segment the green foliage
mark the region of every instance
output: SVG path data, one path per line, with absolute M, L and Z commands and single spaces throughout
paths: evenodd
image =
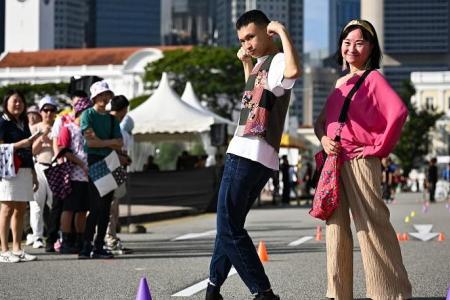
M 190 154 L 196 156 L 202 156 L 206 154 L 205 150 L 204 150 L 203 146 L 200 142 L 196 142 L 192 147 Z
M 177 158 L 181 153 L 184 149 L 183 143 L 162 143 L 157 146 L 159 151 L 155 158 L 155 163 L 159 166 L 161 170 L 173 170 L 176 168 L 176 164 Z
M 27 104 L 34 104 L 34 100 L 42 97 L 48 95 L 56 97 L 67 94 L 69 86 L 69 83 L 65 82 L 58 83 L 46 83 L 42 84 L 20 83 L 12 84 L 0 87 L 0 99 L 2 99 L 9 89 L 15 89 L 19 90 L 24 93 L 26 100 Z
M 201 101 L 205 101 L 211 110 L 225 117 L 231 118 L 232 112 L 240 102 L 241 93 L 244 86 L 244 74 L 241 62 L 236 57 L 237 49 L 216 47 L 210 47 L 203 46 L 195 47 L 191 51 L 182 50 L 166 51 L 163 58 L 146 66 L 145 71 L 144 80 L 146 83 L 146 88 L 152 90 L 156 88 L 163 72 L 167 72 L 172 86 L 179 95 L 181 95 L 187 81 L 191 82 L 197 95 Z
M 141 104 L 150 97 L 148 96 L 150 95 L 144 95 L 140 96 L 130 99 L 130 110 L 132 110 L 137 107 Z
M 415 93 L 415 90 L 411 82 L 407 81 L 403 83 L 401 92 L 399 93 L 408 108 L 409 114 L 408 120 L 404 126 L 401 137 L 394 151 L 394 152 L 398 157 L 406 177 L 412 169 L 419 166 L 423 162 L 423 158 L 428 152 L 428 147 L 430 140 L 429 134 L 430 130 L 434 126 L 436 122 L 443 114 L 428 110 L 424 110 L 418 111 L 412 104 L 410 100 Z

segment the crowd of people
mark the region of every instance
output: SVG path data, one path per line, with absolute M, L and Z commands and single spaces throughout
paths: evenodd
M 97 81 L 90 88 L 91 97 L 81 90 L 74 91 L 71 96 L 72 112 L 58 116 L 58 104 L 52 97 L 46 96 L 41 99 L 38 105 L 27 108 L 25 96 L 18 90 L 10 90 L 3 99 L 3 114 L 0 120 L 1 167 L 0 196 L 0 239 L 1 245 L 0 262 L 11 263 L 36 260 L 37 256 L 26 253 L 21 246 L 24 217 L 29 206 L 29 222 L 31 230 L 26 239 L 26 245 L 36 248 L 43 248 L 47 252 L 58 252 L 64 254 L 78 254 L 78 259 L 101 258 L 112 258 L 115 253 L 129 253 L 131 250 L 124 247 L 117 235 L 119 224 L 118 202 L 126 195 L 126 185 L 122 184 L 113 191 L 101 196 L 89 175 L 90 167 L 96 163 L 103 160 L 112 152 L 117 153 L 121 168 L 126 168 L 131 162 L 128 151 L 133 142 L 131 132 L 134 125 L 133 120 L 127 115 L 129 102 L 125 96 L 114 94 L 105 81 Z M 70 193 L 63 197 L 54 192 L 55 187 L 47 171 L 63 164 L 69 165 Z M 13 240 L 11 251 L 8 244 L 10 227 Z
M 1 167 L 0 196 L 1 203 L 0 218 L 1 262 L 31 261 L 37 258 L 21 249 L 23 218 L 30 200 L 30 221 L 33 232 L 27 240 L 36 249 L 44 246 L 44 224 L 48 223 L 45 251 L 53 253 L 57 241 L 61 240 L 60 253 L 77 253 L 80 259 L 114 257 L 110 250 L 123 247 L 117 237 L 117 203 L 126 192 L 124 184 L 114 191 L 101 195 L 90 177 L 91 168 L 115 150 L 124 168 L 131 162 L 126 152 L 131 140 L 132 121 L 126 117 L 128 101 L 124 96 L 115 96 L 104 80 L 92 84 L 90 100 L 84 92 L 75 92 L 72 98 L 73 112 L 55 120 L 58 106 L 50 97 L 44 97 L 36 108 L 26 109 L 25 98 L 20 91 L 9 91 L 3 101 L 4 113 L 0 120 Z M 386 203 L 393 200 L 396 182 L 387 157 L 400 137 L 401 129 L 407 117 L 407 108 L 379 71 L 381 52 L 375 28 L 366 20 L 352 20 L 341 31 L 336 59 L 346 74 L 337 81 L 314 125 L 314 130 L 325 152 L 341 158 L 339 205 L 326 223 L 327 288 L 326 297 L 333 299 L 353 299 L 353 242 L 350 218 L 350 209 L 357 234 L 363 263 L 368 297 L 376 299 L 410 299 L 412 290 Z M 217 229 L 205 300 L 222 300 L 221 289 L 233 265 L 256 300 L 280 300 L 272 290 L 271 284 L 245 226 L 247 214 L 270 177 L 280 169 L 284 183 L 282 200 L 287 203 L 294 182 L 298 182 L 285 155 L 280 163 L 278 154 L 292 87 L 301 74 L 299 56 L 284 25 L 276 21 L 271 21 L 260 10 L 251 10 L 239 17 L 235 25 L 241 47 L 236 55 L 242 64 L 247 84 L 243 93 L 239 124 L 227 150 L 217 205 Z M 62 199 L 52 196 L 51 183 L 46 175 L 53 163 L 71 162 L 71 194 Z M 193 160 L 184 152 L 176 164 L 179 170 L 193 168 Z M 312 167 L 307 165 L 306 181 L 311 185 Z M 147 163 L 147 170 L 157 171 L 152 158 Z M 43 216 L 45 205 L 51 206 L 47 222 Z M 9 227 L 13 235 L 12 250 L 8 248 Z M 283 53 L 273 38 L 274 34 L 280 37 Z M 350 106 L 342 119 L 344 102 Z M 438 173 L 431 166 L 430 178 Z

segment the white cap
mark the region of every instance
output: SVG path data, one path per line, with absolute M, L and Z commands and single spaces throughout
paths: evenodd
M 50 105 L 55 107 L 56 109 L 58 105 L 57 104 L 53 98 L 49 96 L 44 96 L 39 102 L 39 111 L 41 111 L 45 105 Z
M 92 99 L 93 99 L 98 95 L 105 92 L 111 92 L 114 96 L 114 94 L 109 87 L 106 81 L 102 80 L 104 81 L 99 81 L 92 84 L 90 88 L 91 98 Z

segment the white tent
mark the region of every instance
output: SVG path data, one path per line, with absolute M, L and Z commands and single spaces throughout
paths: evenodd
M 204 112 L 194 108 L 182 101 L 176 93 L 170 86 L 166 73 L 163 73 L 159 86 L 150 98 L 129 113 L 135 123 L 133 134 L 137 140 L 147 140 L 154 141 L 158 139 L 163 139 L 167 138 L 172 139 L 174 134 L 184 134 L 197 133 L 209 131 L 210 127 L 215 121 L 212 116 Z
M 204 147 L 209 157 L 210 161 L 214 162 L 215 148 L 211 146 L 209 133 L 211 124 L 228 123 L 229 121 L 220 117 L 214 117 L 213 114 L 193 107 L 182 100 L 170 86 L 166 73 L 163 73 L 160 83 L 158 87 L 150 98 L 130 112 L 129 115 L 134 121 L 133 135 L 136 142 L 132 154 L 133 163 L 131 170 L 141 170 L 147 158 L 147 156 L 153 147 L 149 142 L 186 140 L 190 141 L 200 135 Z
M 212 112 L 202 105 L 201 104 L 193 89 L 191 82 L 187 81 L 184 91 L 181 97 L 181 98 L 184 102 L 197 109 L 213 117 L 215 121 L 215 123 L 222 123 L 235 126 L 235 123 Z

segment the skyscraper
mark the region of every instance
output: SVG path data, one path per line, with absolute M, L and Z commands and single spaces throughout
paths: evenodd
M 50 49 L 54 48 L 54 0 L 7 0 L 5 8 L 5 51 L 36 51 L 44 49 Z
M 5 1 L 1 1 L 0 4 L 0 52 L 1 54 L 4 50 L 5 40 Z
M 220 46 L 230 47 L 239 45 L 235 27 L 235 23 L 241 14 L 247 11 L 255 9 L 261 10 L 267 15 L 269 19 L 279 21 L 285 25 L 289 32 L 293 41 L 295 47 L 301 58 L 303 51 L 303 0 L 280 0 L 276 1 L 268 0 L 217 0 L 216 7 L 216 18 L 217 44 Z M 302 111 L 303 105 L 302 78 L 299 78 L 294 88 L 295 98 L 295 102 L 291 104 L 291 108 L 290 113 L 298 117 L 299 122 L 303 120 Z
M 213 37 L 214 15 L 214 11 L 215 0 L 171 0 L 163 4 L 168 6 L 164 15 L 161 26 L 162 26 L 163 43 L 166 45 L 171 45 L 188 44 L 192 45 L 201 44 L 211 44 Z
M 107 47 L 130 46 L 161 45 L 161 0 L 89 0 L 89 21 L 87 37 L 87 47 Z
M 235 24 L 240 15 L 241 15 L 247 10 L 245 0 L 217 0 L 216 7 L 216 40 L 218 45 L 225 47 L 238 46 L 238 40 L 236 35 Z
M 329 53 L 332 54 L 337 50 L 337 45 L 340 33 L 343 27 L 351 20 L 360 18 L 360 0 L 330 0 L 329 5 Z
M 86 46 L 86 28 L 88 20 L 88 6 L 86 0 L 55 0 L 55 48 L 81 48 Z
M 450 10 L 449 0 L 430 0 L 425 2 L 418 0 L 388 0 L 380 1 L 362 0 L 361 9 L 362 17 L 374 23 L 376 29 L 384 49 L 383 70 L 386 76 L 395 89 L 400 90 L 403 81 L 410 80 L 410 73 L 416 71 L 444 71 L 450 69 L 450 30 L 449 26 Z

